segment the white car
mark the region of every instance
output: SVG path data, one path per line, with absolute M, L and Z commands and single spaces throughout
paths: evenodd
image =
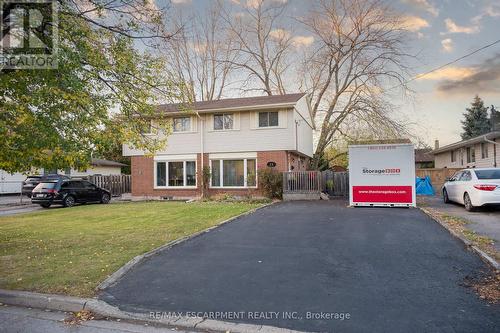
M 476 207 L 487 205 L 500 205 L 500 168 L 478 168 L 476 169 L 465 169 L 457 172 L 451 178 L 447 180 L 443 187 L 442 193 L 444 202 L 448 203 L 451 201 L 465 205 L 466 211 L 471 211 Z

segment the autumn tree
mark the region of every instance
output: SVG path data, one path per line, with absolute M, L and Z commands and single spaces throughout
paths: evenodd
M 319 135 L 313 163 L 313 167 L 317 167 L 322 154 L 338 135 L 349 130 L 343 125 L 350 122 L 362 123 L 374 131 L 382 130 L 397 133 L 405 129 L 403 125 L 390 117 L 392 106 L 388 101 L 387 94 L 382 88 L 391 84 L 404 88 L 405 78 L 408 72 L 404 62 L 409 55 L 405 51 L 405 37 L 407 32 L 398 14 L 382 1 L 374 0 L 365 1 L 359 0 L 323 0 L 311 12 L 303 22 L 315 38 L 315 44 L 304 60 L 304 88 L 311 94 L 312 104 L 311 117 L 315 120 L 318 127 Z
M 183 91 L 183 85 L 172 81 L 165 71 L 163 61 L 154 51 L 153 47 L 163 40 L 171 38 L 164 27 L 163 9 L 157 8 L 153 0 L 108 1 L 88 0 L 84 1 L 60 0 L 59 5 L 59 37 L 58 68 L 46 70 L 3 69 L 0 75 L 0 169 L 11 171 L 29 171 L 32 167 L 54 169 L 71 167 L 84 168 L 89 164 L 91 154 L 116 141 L 126 141 L 139 148 L 154 151 L 165 144 L 166 136 L 154 137 L 143 135 L 142 131 L 155 113 L 155 104 L 179 98 Z M 159 121 L 155 130 L 169 131 L 168 123 Z
M 237 57 L 227 61 L 243 75 L 241 90 L 245 92 L 258 92 L 270 95 L 286 93 L 287 85 L 284 79 L 285 75 L 290 68 L 290 62 L 289 54 L 293 45 L 293 35 L 289 25 L 285 22 L 288 5 L 287 1 L 255 0 L 246 3 L 242 8 L 238 7 L 236 11 L 225 8 L 221 15 L 225 22 L 226 28 L 234 40 L 233 51 Z
M 165 56 L 169 71 L 176 81 L 184 82 L 189 91 L 189 101 L 203 101 L 220 99 L 226 91 L 230 83 L 235 83 L 231 79 L 234 67 L 233 62 L 236 56 L 234 38 L 225 27 L 225 23 L 222 18 L 221 13 L 225 11 L 223 1 L 213 1 L 205 13 L 194 13 L 186 14 L 180 10 L 172 11 L 170 23 L 173 31 L 178 32 L 175 36 L 163 44 L 162 52 Z

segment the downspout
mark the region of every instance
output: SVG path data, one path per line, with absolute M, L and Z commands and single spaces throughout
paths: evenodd
M 201 155 L 200 157 L 201 161 L 201 165 L 200 170 L 202 179 L 201 180 L 201 196 L 203 199 L 204 195 L 204 188 L 205 184 L 203 183 L 204 181 L 204 174 L 203 170 L 204 166 L 204 123 L 203 119 L 197 111 L 196 113 L 197 116 L 200 121 L 200 151 Z
M 499 143 L 495 141 L 490 140 L 485 136 L 484 135 L 484 140 L 489 143 L 492 143 L 494 146 L 494 149 L 496 145 L 500 145 L 500 143 Z M 493 167 L 497 167 L 497 154 L 496 152 L 497 150 L 495 148 L 494 150 L 493 152 L 494 156 L 494 163 Z M 496 140 L 495 138 L 494 140 Z

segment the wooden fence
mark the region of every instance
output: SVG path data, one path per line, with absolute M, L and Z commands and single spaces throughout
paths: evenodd
M 319 199 L 322 188 L 322 181 L 321 172 L 317 171 L 295 171 L 291 172 L 283 172 L 283 200 L 312 200 Z
M 131 175 L 89 175 L 91 176 L 83 177 L 98 186 L 105 189 L 109 190 L 113 196 L 119 196 L 125 193 L 131 193 Z
M 462 169 L 460 168 L 430 168 L 428 169 L 416 169 L 416 176 L 423 178 L 429 176 L 431 180 L 433 187 L 437 194 L 441 194 L 441 189 L 447 178 L 451 177 L 453 174 Z
M 349 194 L 349 174 L 347 171 L 341 172 L 335 172 L 330 170 L 326 170 L 321 172 L 322 176 L 322 186 L 323 186 L 322 190 L 327 193 L 331 196 L 343 197 L 347 197 Z

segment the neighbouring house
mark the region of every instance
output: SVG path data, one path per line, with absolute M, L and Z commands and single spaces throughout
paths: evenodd
M 269 167 L 279 171 L 298 171 L 307 169 L 313 153 L 313 130 L 308 96 L 304 94 L 289 94 L 283 95 L 227 99 L 214 101 L 196 102 L 189 106 L 190 112 L 184 111 L 186 106 L 179 104 L 159 105 L 158 116 L 171 118 L 173 132 L 168 138 L 167 147 L 152 157 L 124 143 L 123 154 L 131 157 L 132 195 L 139 196 L 185 198 L 199 197 L 202 192 L 202 165 L 210 169 L 209 194 L 228 193 L 234 195 L 260 195 L 258 184 L 258 171 Z
M 441 147 L 439 147 L 432 151 L 435 158 L 435 168 L 471 168 L 494 167 L 498 167 L 500 160 L 500 131 L 494 131 L 470 139 L 457 142 Z
M 65 169 L 67 170 L 47 170 L 43 169 L 37 170 L 36 169 L 29 173 L 30 175 L 45 174 L 51 174 L 55 173 L 64 174 L 71 177 L 83 177 L 93 175 L 121 175 L 121 168 L 128 165 L 121 163 L 103 159 L 91 158 L 91 166 L 85 170 Z M 0 170 L 0 194 L 13 194 L 21 192 L 22 183 L 26 178 L 27 174 L 19 173 L 9 173 L 3 170 Z
M 421 169 L 434 168 L 435 163 L 434 162 L 435 159 L 433 154 L 432 153 L 432 148 L 418 148 L 420 149 L 415 149 L 415 168 L 417 169 Z

